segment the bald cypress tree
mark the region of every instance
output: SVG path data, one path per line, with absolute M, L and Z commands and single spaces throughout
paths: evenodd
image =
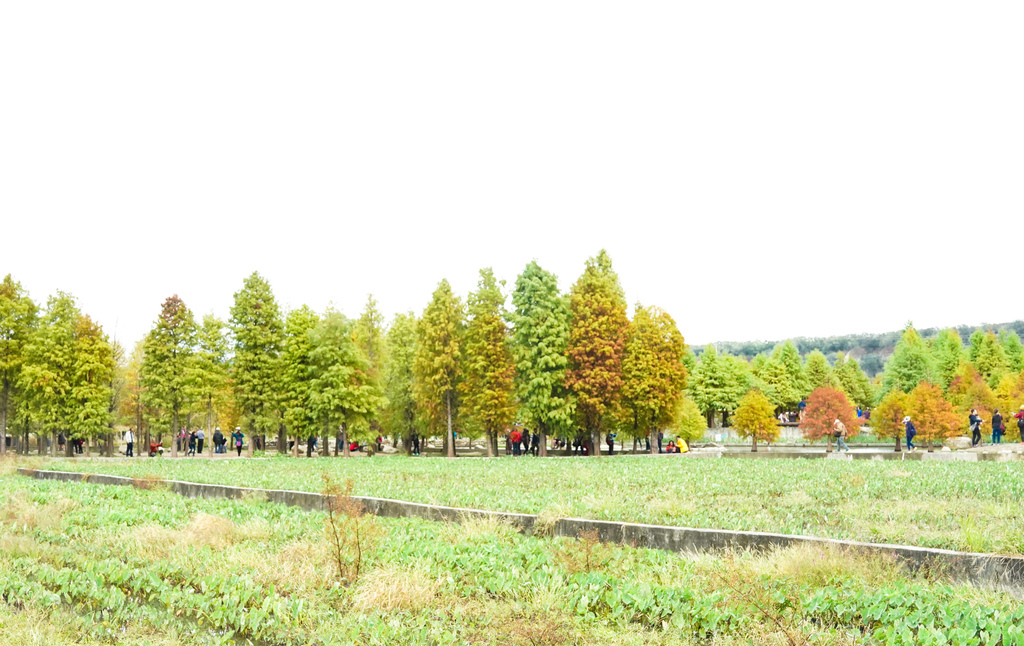
M 24 359 L 25 346 L 34 331 L 37 320 L 37 307 L 20 285 L 8 274 L 0 284 L 0 457 L 6 453 L 6 440 L 11 398 L 18 386 Z
M 574 285 L 570 295 L 570 336 L 567 351 L 569 366 L 566 382 L 577 401 L 577 414 L 584 429 L 591 439 L 594 457 L 600 456 L 601 436 L 608 422 L 608 416 L 617 412 L 620 401 L 623 382 L 622 365 L 629 325 L 624 294 L 607 252 L 602 250 L 597 256 L 588 260 L 584 272 Z
M 464 312 L 461 301 L 453 292 L 447 280 L 442 280 L 419 321 L 414 362 L 414 395 L 425 426 L 433 435 L 444 434 L 447 457 L 454 457 L 454 419 L 457 405 L 456 394 L 457 385 L 462 376 L 462 339 Z
M 164 410 L 164 423 L 169 425 L 172 438 L 172 457 L 177 457 L 177 443 L 174 439 L 180 430 L 180 417 L 183 410 L 195 395 L 193 379 L 193 362 L 197 340 L 198 329 L 192 312 L 176 294 L 165 300 L 153 329 L 148 334 L 144 342 L 144 352 L 141 373 L 141 379 L 148 405 Z

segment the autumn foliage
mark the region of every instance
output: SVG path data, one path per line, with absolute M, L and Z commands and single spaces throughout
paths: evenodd
M 909 414 L 913 421 L 920 439 L 930 442 L 956 436 L 962 434 L 960 419 L 953 407 L 943 396 L 941 389 L 937 386 L 924 382 L 916 387 L 909 395 Z
M 845 425 L 849 437 L 856 435 L 859 429 L 860 422 L 856 415 L 856 411 L 844 392 L 833 388 L 823 387 L 813 391 L 808 398 L 801 426 L 805 438 L 815 441 L 824 437 L 829 439 L 830 446 L 834 422 L 837 418 Z
M 763 441 L 769 442 L 778 438 L 780 431 L 777 420 L 774 415 L 774 407 L 765 395 L 757 390 L 751 390 L 740 400 L 739 405 L 733 417 L 733 424 L 741 438 L 750 438 L 752 442 L 752 451 L 756 451 L 757 441 Z
M 900 439 L 905 433 L 905 427 L 902 421 L 909 411 L 909 395 L 895 388 L 887 394 L 877 408 L 872 412 L 871 421 L 874 432 L 877 437 L 894 439 L 896 443 L 896 450 L 899 450 Z

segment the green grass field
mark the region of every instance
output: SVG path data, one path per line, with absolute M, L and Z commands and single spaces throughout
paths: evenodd
M 578 540 L 525 537 L 498 523 L 441 524 L 417 520 L 338 516 L 333 526 L 323 513 L 309 513 L 252 498 L 240 501 L 185 499 L 165 491 L 34 480 L 9 473 L 0 475 L 0 633 L 3 643 L 28 645 L 105 644 L 165 646 L 211 644 L 501 644 L 505 646 L 571 644 L 674 645 L 821 644 L 1024 644 L 1024 607 L 1007 595 L 948 585 L 934 572 L 927 578 L 911 576 L 892 563 L 819 550 L 788 550 L 765 556 L 689 557 Z M 352 535 L 362 536 L 358 574 Z M 334 526 L 345 544 L 335 550 Z M 405 470 L 418 465 L 410 461 L 390 467 Z
M 129 461 L 52 460 L 40 465 L 44 468 L 268 488 L 320 491 L 323 472 L 340 481 L 351 480 L 356 494 L 454 506 L 544 514 L 550 517 L 575 517 L 733 530 L 752 530 L 1016 555 L 1024 553 L 1024 466 L 1019 463 L 961 463 L 804 460 L 709 460 L 668 457 L 478 459 L 409 458 L 393 456 L 367 459 L 303 458 L 274 458 L 243 460 L 138 459 Z

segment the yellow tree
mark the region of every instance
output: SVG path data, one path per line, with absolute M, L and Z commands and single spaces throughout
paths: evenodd
M 997 398 L 982 375 L 975 368 L 971 363 L 964 361 L 961 366 L 948 389 L 948 399 L 963 422 L 966 426 L 966 420 L 972 409 L 976 409 L 981 417 L 986 420 L 990 419 L 991 415 L 998 406 Z
M 909 413 L 921 438 L 928 442 L 930 453 L 934 450 L 933 441 L 937 439 L 943 439 L 961 434 L 959 418 L 952 405 L 943 396 L 941 389 L 935 385 L 924 382 L 916 387 L 909 395 Z
M 733 424 L 740 438 L 752 440 L 752 452 L 757 452 L 757 441 L 771 442 L 778 438 L 780 432 L 774 412 L 774 407 L 764 394 L 757 390 L 751 390 L 741 399 L 738 407 L 733 417 Z
M 871 420 L 875 434 L 879 438 L 890 438 L 895 440 L 895 452 L 901 451 L 901 438 L 905 433 L 905 427 L 902 421 L 909 409 L 909 396 L 900 390 L 894 389 L 887 394 L 872 413 Z

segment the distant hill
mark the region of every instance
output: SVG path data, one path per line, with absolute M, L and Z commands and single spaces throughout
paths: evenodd
M 872 377 L 880 372 L 902 334 L 902 330 L 876 334 L 859 334 L 825 337 L 799 337 L 791 339 L 801 354 L 805 355 L 816 349 L 821 351 L 832 361 L 837 352 L 850 353 L 859 363 L 868 376 Z M 748 359 L 762 352 L 769 353 L 779 341 L 750 341 L 748 342 L 719 342 L 714 344 L 720 352 L 725 352 Z M 970 337 L 976 330 L 1013 331 L 1024 339 L 1024 321 L 1019 320 L 1008 323 L 974 326 L 957 326 L 953 328 L 959 333 L 965 345 L 969 342 Z M 944 328 L 927 328 L 917 330 L 925 339 L 934 337 Z M 698 355 L 703 348 L 695 347 L 694 350 Z

